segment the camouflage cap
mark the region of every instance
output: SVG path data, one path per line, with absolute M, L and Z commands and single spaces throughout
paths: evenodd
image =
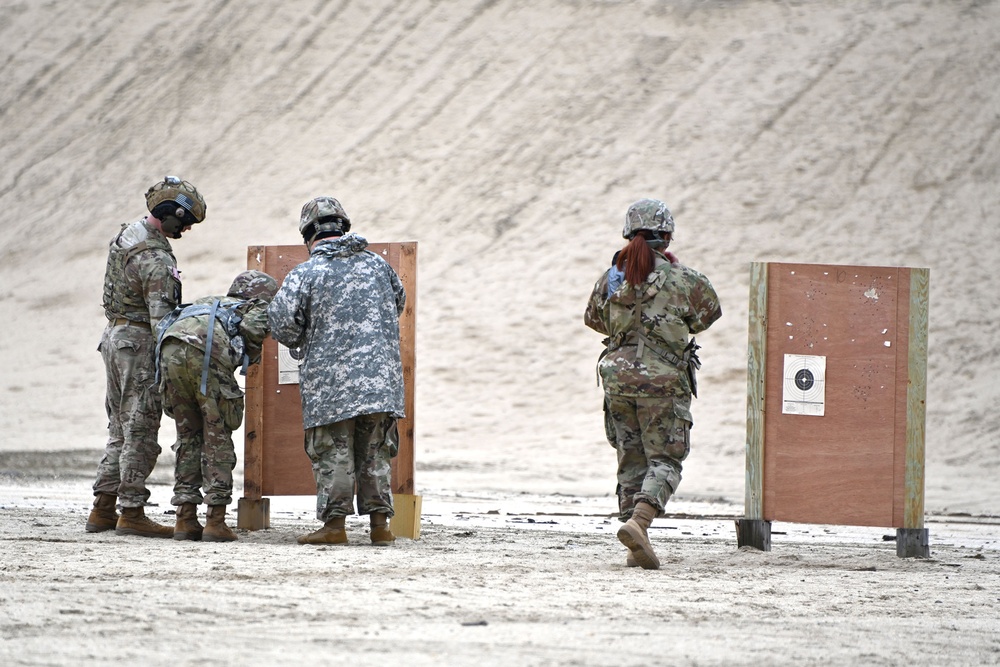
M 311 200 L 303 206 L 300 217 L 299 230 L 307 244 L 317 233 L 332 231 L 344 233 L 350 230 L 350 220 L 339 201 L 333 197 L 321 196 Z M 340 221 L 326 221 L 331 218 L 335 218 Z
M 207 206 L 202 196 L 192 184 L 174 176 L 166 176 L 163 180 L 155 184 L 148 189 L 145 195 L 148 210 L 152 211 L 157 205 L 165 201 L 172 201 L 191 213 L 196 222 L 201 222 L 206 218 Z
M 646 198 L 635 202 L 629 207 L 626 216 L 626 220 L 623 230 L 623 238 L 632 239 L 639 230 L 647 230 L 668 233 L 674 233 L 674 221 L 670 212 L 665 203 L 659 200 Z
M 248 300 L 253 299 L 260 299 L 270 302 L 278 291 L 279 286 L 277 280 L 268 274 L 255 270 L 249 270 L 241 273 L 234 279 L 227 296 L 240 298 Z

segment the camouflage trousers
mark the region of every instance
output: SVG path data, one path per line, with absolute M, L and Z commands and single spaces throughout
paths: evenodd
M 642 398 L 606 395 L 607 415 L 606 425 L 609 437 L 613 434 L 618 456 L 618 492 L 620 517 L 623 521 L 630 517 L 636 502 L 643 501 L 655 507 L 659 515 L 663 512 L 669 498 L 676 490 L 681 480 L 682 463 L 690 451 L 690 410 L 677 399 L 668 397 Z
M 164 412 L 176 421 L 177 439 L 172 448 L 176 456 L 174 494 L 171 501 L 173 505 L 202 502 L 204 490 L 204 503 L 209 506 L 231 504 L 236 455 L 231 434 L 242 424 L 244 407 L 243 393 L 236 382 L 231 371 L 210 367 L 205 396 L 200 391 L 204 352 L 189 344 L 168 337 L 163 343 L 161 350 L 161 382 Z
M 391 517 L 394 513 L 391 485 L 391 463 L 396 427 L 395 418 L 388 413 L 374 413 L 305 430 L 305 451 L 311 460 L 317 488 L 317 519 L 325 522 L 339 516 L 354 514 L 353 498 L 356 490 L 359 514 L 384 513 Z
M 106 369 L 106 409 L 109 435 L 104 455 L 99 464 L 93 489 L 95 494 L 117 495 L 122 507 L 141 507 L 151 495 L 145 483 L 154 467 L 161 450 L 157 440 L 161 416 L 160 397 L 154 386 L 154 338 L 148 325 L 127 324 L 105 327 L 99 347 Z

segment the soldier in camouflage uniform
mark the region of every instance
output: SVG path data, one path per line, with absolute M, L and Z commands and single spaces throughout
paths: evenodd
M 206 203 L 192 184 L 173 177 L 167 177 L 147 190 L 145 197 L 149 214 L 134 222 L 125 224 L 110 242 L 103 294 L 103 305 L 108 322 L 99 346 L 106 369 L 106 410 L 109 421 L 109 437 L 93 488 L 95 496 L 94 505 L 86 524 L 87 532 L 99 532 L 113 529 L 119 534 L 171 538 L 174 529 L 151 522 L 144 514 L 144 506 L 150 495 L 145 483 L 161 450 L 157 438 L 161 415 L 160 397 L 154 385 L 154 329 L 161 318 L 170 313 L 181 300 L 180 276 L 168 237 L 177 239 L 194 224 L 205 220 Z M 122 515 L 115 513 L 116 502 L 120 502 Z
M 674 221 L 664 202 L 647 198 L 634 203 L 628 210 L 623 235 L 629 242 L 594 287 L 583 319 L 589 327 L 607 336 L 607 350 L 597 365 L 605 388 L 606 426 L 618 452 L 618 489 L 620 516 L 624 523 L 617 535 L 630 552 L 626 563 L 656 570 L 660 565 L 648 537 L 647 529 L 654 518 L 662 514 L 669 497 L 676 491 L 690 446 L 691 400 L 696 391 L 694 372 L 699 367 L 693 335 L 705 330 L 721 316 L 721 307 L 713 287 L 704 275 L 679 263 L 667 249 L 674 231 Z
M 204 297 L 185 307 L 178 307 L 173 314 L 162 320 L 158 333 L 158 369 L 165 413 L 176 421 L 177 441 L 173 447 L 176 457 L 174 494 L 171 503 L 178 507 L 173 535 L 174 540 L 235 541 L 237 536 L 225 523 L 226 508 L 231 502 L 236 455 L 232 435 L 242 422 L 244 411 L 243 393 L 233 375 L 238 368 L 245 374 L 247 365 L 259 362 L 263 341 L 268 332 L 267 307 L 279 287 L 277 281 L 266 273 L 250 270 L 237 275 L 226 296 Z M 204 499 L 207 508 L 205 528 L 197 520 L 197 507 Z
M 387 524 L 393 513 L 390 462 L 395 453 L 395 419 L 404 417 L 404 391 L 399 341 L 399 316 L 405 304 L 405 291 L 397 275 L 385 260 L 367 249 L 366 239 L 350 231 L 351 222 L 337 199 L 318 196 L 303 207 L 299 227 L 311 258 L 290 271 L 267 311 L 273 338 L 290 348 L 299 348 L 303 358 L 299 373 L 306 451 L 312 462 L 317 488 L 317 517 L 325 526 L 297 540 L 302 544 L 346 544 L 345 516 L 354 512 L 353 496 L 356 485 L 359 514 L 370 514 L 372 545 L 387 546 L 395 539 Z

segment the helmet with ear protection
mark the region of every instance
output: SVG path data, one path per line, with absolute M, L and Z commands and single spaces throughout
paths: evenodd
M 202 222 L 206 215 L 207 207 L 204 199 L 192 184 L 174 176 L 166 176 L 163 180 L 150 187 L 145 194 L 147 209 L 163 222 L 164 232 L 172 238 L 180 238 L 180 233 L 183 227 Z

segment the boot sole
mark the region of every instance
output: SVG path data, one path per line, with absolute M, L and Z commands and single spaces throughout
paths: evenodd
M 349 542 L 346 534 L 342 536 L 331 539 L 315 538 L 310 539 L 311 534 L 297 537 L 297 543 L 303 545 L 331 545 L 348 544 Z
M 223 537 L 209 536 L 203 535 L 200 541 L 207 542 L 211 542 L 215 543 L 224 542 L 232 542 L 237 541 L 238 538 L 234 537 Z
M 642 540 L 633 534 L 628 525 L 624 525 L 618 530 L 617 536 L 621 543 L 629 549 L 636 564 L 643 569 L 652 570 L 659 569 L 660 563 L 651 549 L 647 552 L 645 545 Z
M 88 523 L 85 527 L 86 532 L 90 533 L 94 533 L 105 532 L 111 530 L 115 530 L 117 526 L 105 526 L 94 524 Z
M 174 540 L 183 541 L 202 541 L 202 533 L 179 532 L 174 532 L 173 537 Z
M 143 537 L 158 538 L 170 539 L 173 537 L 173 533 L 162 534 L 145 532 L 127 528 L 116 528 L 114 532 L 118 535 L 139 536 Z

